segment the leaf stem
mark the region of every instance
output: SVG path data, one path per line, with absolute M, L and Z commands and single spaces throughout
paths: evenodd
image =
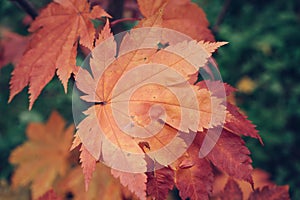
M 118 19 L 113 21 L 112 23 L 111 21 L 111 26 L 113 27 L 115 25 L 119 23 L 130 21 L 137 21 L 141 19 L 135 18 L 121 18 L 123 19 Z

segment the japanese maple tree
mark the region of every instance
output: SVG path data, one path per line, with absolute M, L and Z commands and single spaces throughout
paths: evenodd
M 228 42 L 215 42 L 203 10 L 189 0 L 138 0 L 136 5 L 140 11 L 140 18 L 134 19 L 138 23 L 128 32 L 123 33 L 122 37 L 113 33 L 111 28 L 123 20 L 114 20 L 113 13 L 106 12 L 98 1 L 76 0 L 55 0 L 46 6 L 32 22 L 29 28 L 30 36 L 23 37 L 7 32 L 1 46 L 4 50 L 0 67 L 11 61 L 15 66 L 11 76 L 9 102 L 28 85 L 30 98 L 29 109 L 31 109 L 44 88 L 56 73 L 66 93 L 69 79 L 73 76 L 82 101 L 88 105 L 84 112 L 85 118 L 67 127 L 63 118 L 55 110 L 46 123 L 30 123 L 27 130 L 28 141 L 11 152 L 10 162 L 18 166 L 12 178 L 13 186 L 31 185 L 32 199 L 63 199 L 68 192 L 76 199 L 167 199 L 170 191 L 177 187 L 181 199 L 266 199 L 289 199 L 288 186 L 278 186 L 267 183 L 258 189 L 253 178 L 254 174 L 250 153 L 242 137 L 252 137 L 264 144 L 255 127 L 235 104 L 226 99 L 236 90 L 215 76 L 218 67 L 211 55 Z M 77 66 L 76 61 L 80 54 L 91 54 L 86 61 L 88 68 Z M 10 40 L 21 47 L 15 56 L 6 42 Z M 246 182 L 253 191 L 244 192 L 239 181 Z M 221 187 L 218 181 L 220 172 L 226 177 L 226 184 Z M 204 78 L 201 70 L 205 71 L 208 77 Z M 135 135 L 127 134 L 127 130 L 133 131 Z

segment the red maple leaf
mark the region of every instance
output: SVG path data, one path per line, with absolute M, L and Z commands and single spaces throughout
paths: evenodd
M 4 30 L 5 31 L 1 31 L 2 37 L 0 43 L 0 69 L 6 65 L 10 63 L 14 64 L 14 65 L 18 64 L 18 63 L 22 56 L 28 44 L 30 38 L 28 37 L 22 36 L 18 34 L 14 33 L 10 31 Z
M 167 197 L 169 190 L 172 190 L 174 186 L 174 172 L 171 168 L 167 167 L 163 167 L 163 168 L 149 172 L 145 173 L 147 174 L 147 195 L 152 197 L 158 200 L 165 200 Z
M 102 16 L 110 17 L 103 9 L 98 6 L 96 6 L 91 9 L 86 0 L 57 0 L 54 2 L 49 4 L 32 23 L 29 29 L 33 34 L 26 51 L 18 64 L 12 73 L 9 102 L 13 99 L 15 95 L 19 93 L 24 87 L 29 86 L 30 102 L 29 109 L 31 109 L 34 102 L 40 94 L 42 90 L 53 77 L 56 72 L 63 85 L 66 93 L 68 80 L 73 72 L 75 75 L 77 71 L 76 63 L 77 47 L 78 43 L 90 49 L 92 48 L 95 41 L 95 29 L 91 19 L 101 18 Z

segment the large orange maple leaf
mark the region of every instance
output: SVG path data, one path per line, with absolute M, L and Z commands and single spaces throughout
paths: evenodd
M 191 75 L 197 72 L 199 67 L 203 67 L 214 50 L 226 43 L 206 43 L 193 40 L 189 41 L 178 42 L 178 38 L 172 36 L 177 42 L 173 42 L 168 31 L 162 35 L 155 35 L 161 32 L 151 28 L 141 29 L 135 29 L 124 36 L 118 52 L 116 52 L 116 44 L 112 37 L 110 38 L 106 27 L 105 36 L 101 32 L 100 37 L 106 41 L 93 50 L 90 60 L 91 73 L 83 69 L 76 75 L 76 86 L 85 94 L 81 97 L 84 101 L 95 103 L 84 113 L 88 116 L 78 124 L 78 134 L 85 148 L 93 155 L 96 160 L 101 160 L 111 167 L 125 172 L 114 172 L 115 177 L 119 177 L 122 184 L 126 186 L 140 198 L 145 199 L 146 175 L 141 173 L 146 171 L 145 153 L 154 160 L 163 165 L 167 165 L 178 158 L 187 148 L 186 141 L 184 135 L 189 135 L 190 130 L 198 131 L 221 124 L 222 119 L 212 117 L 226 111 L 222 101 L 212 96 L 206 89 L 200 90 L 198 86 L 190 85 L 188 81 Z M 149 107 L 162 106 L 166 111 L 167 119 L 160 115 L 160 108 L 154 112 L 153 118 L 149 119 Z M 158 49 L 158 42 L 171 44 L 164 49 Z M 179 103 L 174 95 L 174 92 L 187 101 Z M 126 113 L 126 105 L 129 101 L 129 113 Z M 186 99 L 188 94 L 193 94 L 194 98 Z M 186 118 L 186 123 L 180 123 L 181 118 Z M 136 135 L 130 135 L 126 131 L 136 132 Z M 167 87 L 158 87 L 156 82 Z M 135 87 L 142 84 L 146 87 Z M 148 128 L 150 120 L 152 127 Z M 142 149 L 143 144 L 148 148 Z M 167 123 L 162 125 L 161 120 Z M 127 172 L 136 172 L 136 175 Z M 151 131 L 157 131 L 154 135 Z M 173 142 L 173 146 L 167 144 Z M 133 76 L 128 77 L 128 73 Z M 184 90 L 185 87 L 190 89 Z
M 120 56 L 115 58 L 116 43 L 112 39 L 108 39 L 105 44 L 93 50 L 90 63 L 92 74 L 85 70 L 80 71 L 76 79 L 78 88 L 86 94 L 81 97 L 84 101 L 97 103 L 86 111 L 87 116 L 78 126 L 78 133 L 83 143 L 93 156 L 98 160 L 102 153 L 103 159 L 107 158 L 111 159 L 110 150 L 103 141 L 104 137 L 123 150 L 138 153 L 143 153 L 138 144 L 140 140 L 135 139 L 124 133 L 114 119 L 116 112 L 119 112 L 118 116 L 121 124 L 125 126 L 127 121 L 132 119 L 137 125 L 146 126 L 146 123 L 140 124 L 138 118 L 145 114 L 148 110 L 149 106 L 160 103 L 165 107 L 166 113 L 173 117 L 164 120 L 167 124 L 173 127 L 176 135 L 177 130 L 189 132 L 187 130 L 201 131 L 205 128 L 220 124 L 221 120 L 212 121 L 213 110 L 215 109 L 215 113 L 224 111 L 224 107 L 221 105 L 222 101 L 214 100 L 211 96 L 208 91 L 199 90 L 197 86 L 190 85 L 190 91 L 183 92 L 183 88 L 188 84 L 189 75 L 193 74 L 198 71 L 194 66 L 204 66 L 213 51 L 217 48 L 226 43 L 207 43 L 192 41 L 186 41 L 172 45 L 158 51 L 157 46 L 157 39 L 151 29 L 147 29 L 148 33 L 143 35 L 138 31 L 125 35 L 120 47 Z M 141 92 L 136 92 L 129 101 L 132 105 L 130 108 L 131 114 L 125 115 L 119 111 L 123 109 L 126 103 L 125 96 L 135 90 L 135 86 L 148 81 L 157 82 L 167 84 L 170 88 L 160 90 L 153 84 L 149 84 L 148 90 L 138 89 Z M 190 92 L 195 93 L 195 98 L 188 101 L 183 105 L 176 103 L 176 98 L 171 93 L 163 92 L 170 89 L 173 93 L 176 90 L 185 96 Z M 147 45 L 152 45 L 152 49 L 146 48 L 130 51 L 127 54 L 126 51 L 136 44 L 143 46 L 144 42 Z M 178 125 L 181 118 L 189 116 L 188 123 L 181 126 Z M 126 73 L 133 73 L 133 77 L 126 79 Z M 190 106 L 196 102 L 200 102 L 195 108 Z M 101 135 L 98 124 L 106 135 Z M 200 121 L 195 120 L 197 115 L 201 115 Z M 168 68 L 160 68 L 160 65 L 168 66 Z M 120 158 L 112 157 L 115 159 L 121 162 Z M 164 133 L 172 136 L 169 131 Z M 141 69 L 140 73 L 133 71 Z M 109 67 L 104 70 L 106 63 Z M 211 99 L 215 105 L 211 106 Z M 182 115 L 183 110 L 187 115 Z M 171 38 L 163 38 L 167 41 Z M 190 62 L 184 60 L 189 58 Z M 181 76 L 181 79 L 175 79 Z M 160 131 L 164 131 L 165 127 Z M 138 66 L 149 65 L 142 67 Z M 170 36 L 166 34 L 165 37 Z
M 37 123 L 31 123 L 28 127 L 26 133 L 29 140 L 14 150 L 10 156 L 10 163 L 17 165 L 17 169 L 13 175 L 12 180 L 13 186 L 23 186 L 31 183 L 31 189 L 33 198 L 36 199 L 50 189 L 51 189 L 52 185 L 58 176 L 64 176 L 69 166 L 68 160 L 69 152 L 69 147 L 73 138 L 74 126 L 72 125 L 65 129 L 66 123 L 63 119 L 57 112 L 53 112 L 46 123 L 47 124 Z
M 98 6 L 96 6 L 91 9 L 89 3 L 85 0 L 55 0 L 55 2 L 49 4 L 40 14 L 30 26 L 29 31 L 33 33 L 32 39 L 31 39 L 27 50 L 12 73 L 9 102 L 13 99 L 15 95 L 19 93 L 24 87 L 29 86 L 30 102 L 29 109 L 31 109 L 34 102 L 40 94 L 42 90 L 53 77 L 56 72 L 63 85 L 66 93 L 68 80 L 72 73 L 76 73 L 77 69 L 76 64 L 77 47 L 78 43 L 90 49 L 92 48 L 95 40 L 95 29 L 91 20 L 105 16 L 106 17 L 110 17 L 103 9 Z

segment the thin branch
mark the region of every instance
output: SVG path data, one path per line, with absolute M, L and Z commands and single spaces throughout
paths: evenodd
M 31 2 L 27 0 L 11 0 L 12 2 L 16 2 L 26 13 L 30 15 L 32 19 L 35 19 L 38 15 L 38 14 L 37 10 L 36 10 Z
M 123 19 L 118 19 L 111 22 L 111 26 L 113 27 L 115 25 L 119 23 L 126 22 L 133 22 L 141 20 L 137 18 L 121 18 Z
M 217 18 L 216 22 L 213 27 L 212 30 L 215 33 L 217 33 L 220 25 L 221 25 L 224 20 L 226 14 L 231 3 L 231 0 L 226 0 Z

